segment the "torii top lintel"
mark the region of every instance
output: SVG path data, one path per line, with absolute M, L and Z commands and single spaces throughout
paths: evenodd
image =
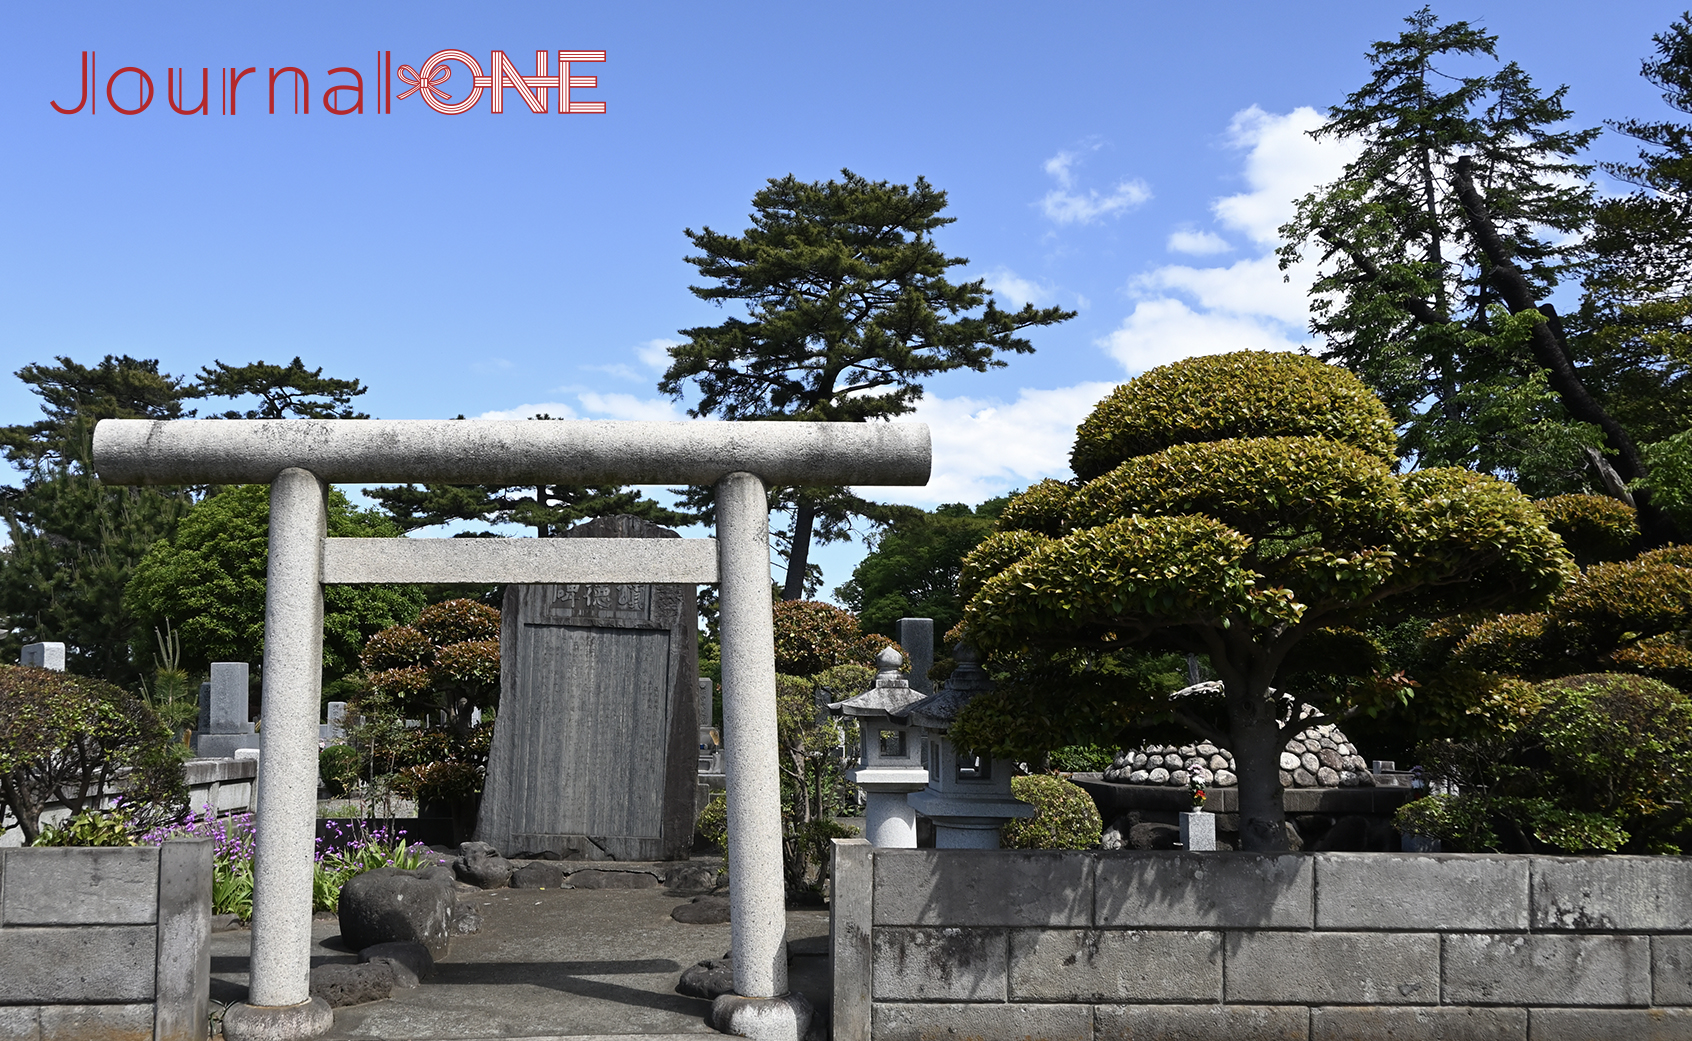
M 92 457 L 97 476 L 109 484 L 270 483 L 284 468 L 300 467 L 328 483 L 425 482 L 452 484 L 602 483 L 710 485 L 732 472 L 753 473 L 771 485 L 924 485 L 931 471 L 930 434 L 926 424 L 781 422 L 540 420 L 107 420 L 97 423 Z

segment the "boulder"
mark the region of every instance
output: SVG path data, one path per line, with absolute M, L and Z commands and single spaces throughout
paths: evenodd
M 653 874 L 646 871 L 633 871 L 587 869 L 577 871 L 569 876 L 568 883 L 572 888 L 583 889 L 635 889 L 652 888 L 659 885 L 659 879 Z
M 363 964 L 331 964 L 318 966 L 310 971 L 309 994 L 324 999 L 333 1009 L 389 998 L 396 983 L 394 968 L 386 962 L 372 962 Z
M 716 888 L 719 871 L 718 865 L 711 863 L 682 862 L 670 867 L 665 873 L 664 886 L 678 893 L 710 893 Z
M 374 945 L 359 951 L 359 962 L 364 963 L 385 963 L 392 968 L 395 979 L 395 986 L 408 988 L 417 986 L 419 981 L 431 975 L 434 969 L 434 960 L 428 949 L 421 944 L 413 942 L 392 942 Z
M 692 901 L 674 908 L 671 913 L 672 920 L 686 924 L 721 924 L 729 922 L 731 910 L 729 897 L 725 896 L 707 896 L 699 896 Z
M 516 889 L 558 889 L 563 887 L 566 874 L 564 867 L 560 863 L 548 861 L 532 861 L 511 872 L 509 879 L 510 887 Z
M 675 990 L 683 995 L 713 1000 L 720 995 L 734 992 L 732 960 L 727 957 L 720 959 L 713 959 L 700 962 L 684 971 Z
M 437 865 L 414 870 L 388 867 L 374 869 L 353 877 L 343 887 L 338 909 L 343 943 L 354 951 L 392 942 L 414 942 L 425 946 L 433 957 L 446 955 L 450 938 L 460 925 L 451 872 Z
M 482 889 L 492 889 L 506 887 L 515 867 L 509 860 L 497 855 L 497 851 L 490 844 L 479 842 L 464 842 L 460 847 L 463 855 L 451 862 L 453 873 L 459 880 Z

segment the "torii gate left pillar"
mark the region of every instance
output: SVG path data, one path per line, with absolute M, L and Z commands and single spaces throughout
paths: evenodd
M 924 484 L 929 476 L 928 428 L 917 424 L 516 422 L 455 421 L 105 421 L 96 428 L 93 455 L 98 475 L 109 484 L 270 483 L 271 511 L 263 684 L 265 736 L 260 784 L 249 997 L 226 1014 L 224 1029 L 229 1040 L 309 1038 L 332 1026 L 332 1011 L 308 993 L 323 584 L 372 582 L 720 582 L 734 969 L 736 993 L 718 998 L 712 1014 L 717 1028 L 743 1036 L 797 1041 L 809 1025 L 810 1005 L 787 988 L 766 493 L 768 485 Z M 711 484 L 717 488 L 717 540 L 438 540 L 325 538 L 328 484 L 415 481 L 446 483 Z

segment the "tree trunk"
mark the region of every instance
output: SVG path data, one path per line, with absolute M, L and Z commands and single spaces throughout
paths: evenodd
M 782 599 L 790 601 L 803 599 L 805 595 L 804 583 L 808 568 L 808 556 L 816 508 L 802 491 L 796 497 L 795 518 L 789 553 L 786 577 L 783 588 Z
M 8 775 L 3 780 L 5 800 L 10 806 L 22 832 L 22 845 L 27 846 L 32 845 L 39 836 L 39 818 L 41 809 L 30 796 L 26 782 L 21 782 L 16 776 Z
M 1574 368 L 1567 346 L 1560 317 L 1551 304 L 1536 304 L 1530 286 L 1514 261 L 1473 181 L 1471 159 L 1466 156 L 1457 160 L 1451 176 L 1473 238 L 1492 267 L 1488 278 L 1512 314 L 1536 309 L 1546 320 L 1535 325 L 1529 343 L 1536 362 L 1548 372 L 1548 381 L 1573 419 L 1599 426 L 1609 447 L 1616 452 L 1615 472 L 1628 483 L 1646 475 L 1647 468 L 1625 428 L 1594 399 Z M 1671 519 L 1649 502 L 1649 493 L 1639 493 L 1634 504 L 1646 545 L 1661 545 L 1679 541 L 1681 536 Z
M 1289 848 L 1279 773 L 1279 756 L 1282 749 L 1281 733 L 1275 705 L 1270 698 L 1268 680 L 1251 677 L 1243 685 L 1248 689 L 1235 689 L 1234 682 L 1228 682 L 1226 694 L 1239 785 L 1240 837 L 1242 850 L 1260 852 L 1281 852 Z

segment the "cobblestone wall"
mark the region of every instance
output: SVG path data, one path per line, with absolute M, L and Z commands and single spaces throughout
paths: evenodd
M 1692 1038 L 1692 859 L 1675 857 L 1547 857 L 1419 854 L 1303 854 L 882 850 L 849 839 L 835 843 L 833 1037 L 839 1041 L 908 1041 L 939 1036 L 1022 1037 L 1107 1041 L 1132 1038 L 1333 1039 L 1370 1037 L 1464 1039 Z

